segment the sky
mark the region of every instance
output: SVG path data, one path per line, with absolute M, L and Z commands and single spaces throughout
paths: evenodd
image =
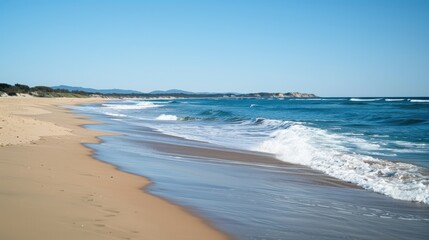
M 287 92 L 294 91 L 314 93 L 320 96 L 429 96 L 429 1 L 405 0 L 315 0 L 279 1 L 269 0 L 251 1 L 224 0 L 206 1 L 123 0 L 25 1 L 16 0 L 10 1 L 0 0 L 0 82 L 50 86 L 65 85 L 99 88 L 118 88 L 139 90 L 145 92 L 161 89 L 179 89 L 208 92 Z

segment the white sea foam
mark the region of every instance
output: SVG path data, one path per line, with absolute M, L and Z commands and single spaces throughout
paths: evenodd
M 320 101 L 325 99 L 317 98 L 289 98 L 289 100 L 294 101 Z
M 343 101 L 348 99 L 340 98 L 328 98 L 326 99 L 322 99 L 320 100 L 327 101 Z
M 377 101 L 381 100 L 381 98 L 375 98 L 371 99 L 367 98 L 351 98 L 350 101 L 362 102 L 366 102 Z
M 177 116 L 173 115 L 162 114 L 156 118 L 156 120 L 169 121 L 177 121 L 179 118 Z
M 105 115 L 119 117 L 125 117 L 128 115 L 118 113 L 106 112 L 104 112 Z
M 426 103 L 429 102 L 429 100 L 415 99 L 410 99 L 410 103 L 411 102 Z
M 393 141 L 393 143 L 395 143 L 397 145 L 409 148 L 425 148 L 429 147 L 428 144 L 424 143 L 414 143 L 403 141 L 396 140 L 398 141 Z
M 324 99 L 318 98 L 289 98 L 289 100 L 294 101 L 319 101 Z
M 272 153 L 276 155 L 281 160 L 304 165 L 321 171 L 329 175 L 342 180 L 354 183 L 364 188 L 393 197 L 397 199 L 421 202 L 429 204 L 429 175 L 425 173 L 423 168 L 411 164 L 398 162 L 394 162 L 378 159 L 373 157 L 355 153 L 343 144 L 345 137 L 337 134 L 329 133 L 327 131 L 301 125 L 292 125 L 290 128 L 274 131 L 270 138 L 262 142 L 255 150 Z M 360 142 L 356 140 L 351 142 Z
M 389 102 L 394 101 L 403 101 L 406 99 L 385 99 L 385 101 Z
M 391 141 L 391 144 L 398 146 L 400 147 L 398 148 L 396 147 L 390 150 L 393 152 L 400 153 L 423 153 L 428 152 L 429 148 L 428 144 L 422 143 L 414 143 L 403 141 L 398 141 L 400 140 L 396 141 Z
M 107 107 L 112 109 L 125 110 L 129 110 L 144 109 L 149 108 L 162 107 L 163 105 L 152 103 L 154 102 L 149 102 L 145 101 L 143 102 L 139 102 L 136 104 L 102 104 L 103 107 Z
M 251 108 L 259 106 L 256 104 L 251 104 L 250 107 Z

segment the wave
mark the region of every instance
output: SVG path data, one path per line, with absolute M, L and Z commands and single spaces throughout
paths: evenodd
M 233 115 L 232 112 L 228 111 L 218 110 L 207 110 L 202 112 L 198 115 L 207 116 L 211 116 L 220 117 L 231 116 Z
M 409 148 L 424 148 L 428 146 L 428 144 L 424 143 L 412 143 L 404 141 L 396 140 L 398 141 L 393 141 L 393 143 L 395 143 L 397 145 Z
M 421 103 L 429 103 L 429 100 L 415 99 L 410 99 L 410 102 Z
M 348 101 L 361 102 L 367 102 L 378 101 L 382 99 L 380 98 L 375 98 L 369 99 L 371 98 L 352 98 Z
M 390 124 L 402 126 L 414 125 L 418 124 L 425 123 L 427 120 L 419 118 L 409 118 L 407 119 L 398 119 L 386 121 L 385 122 Z
M 156 118 L 156 120 L 169 121 L 176 121 L 180 119 L 177 116 L 173 115 L 162 114 Z
M 318 98 L 288 98 L 289 101 L 320 101 L 324 99 Z
M 279 128 L 283 128 L 291 126 L 293 123 L 297 123 L 295 122 L 284 120 L 271 119 L 261 118 L 257 118 L 252 122 L 255 124 L 264 126 L 272 129 L 272 128 L 276 129 Z
M 429 145 L 425 143 L 414 143 L 398 140 L 394 141 L 392 141 L 391 144 L 395 146 L 392 150 L 392 152 L 399 153 L 426 153 Z
M 320 101 L 324 99 L 319 98 L 291 98 L 288 100 L 297 101 Z
M 390 99 L 386 98 L 385 101 L 389 102 L 398 101 L 403 101 L 406 99 Z
M 102 104 L 103 107 L 120 110 L 130 110 L 143 109 L 150 108 L 161 107 L 164 105 L 155 104 L 151 102 L 139 102 L 136 104 L 132 104 L 134 105 L 128 104 Z
M 343 144 L 346 138 L 353 138 L 330 133 L 324 130 L 300 125 L 293 125 L 288 128 L 274 131 L 269 138 L 264 141 L 258 146 L 254 150 L 266 152 L 274 154 L 281 160 L 297 164 L 305 165 L 339 179 L 356 184 L 366 189 L 387 195 L 396 199 L 420 202 L 429 204 L 429 176 L 427 172 L 424 168 L 407 163 L 387 161 L 369 156 L 355 153 Z M 364 139 L 351 139 L 359 144 L 365 144 Z
M 105 115 L 117 117 L 125 117 L 128 115 L 118 113 L 106 112 L 104 112 Z
M 251 103 L 250 108 L 256 107 L 260 106 L 256 104 L 252 104 Z
M 325 98 L 320 100 L 327 101 L 344 101 L 349 99 L 341 98 Z

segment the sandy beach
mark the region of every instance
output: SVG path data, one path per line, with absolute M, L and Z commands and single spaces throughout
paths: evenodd
M 89 120 L 74 114 L 62 106 L 66 105 L 99 102 L 103 99 L 59 99 L 10 97 L 0 99 L 0 239 L 210 239 L 228 239 L 226 235 L 216 230 L 206 222 L 180 207 L 141 191 L 151 183 L 145 178 L 119 171 L 114 166 L 98 161 L 91 157 L 91 150 L 85 147 L 82 143 L 97 143 L 96 136 L 108 134 L 86 129 L 80 125 L 94 123 Z

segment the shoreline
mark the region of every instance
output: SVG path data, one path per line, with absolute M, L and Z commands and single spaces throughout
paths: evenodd
M 218 161 L 227 164 L 242 164 L 251 166 L 268 167 L 273 167 L 286 173 L 291 176 L 296 176 L 305 177 L 305 179 L 313 184 L 320 185 L 344 188 L 363 189 L 363 188 L 355 184 L 332 177 L 320 171 L 312 169 L 306 166 L 286 162 L 276 158 L 271 154 L 240 149 L 236 149 L 220 146 L 214 144 L 187 139 L 158 132 L 148 127 L 140 127 L 138 131 L 144 134 L 145 139 L 139 139 L 138 142 L 159 153 L 178 157 L 193 158 L 201 160 Z
M 111 134 L 83 128 L 85 124 L 98 124 L 62 106 L 104 101 L 104 99 L 53 99 L 31 98 L 5 98 L 0 100 L 1 135 L 0 160 L 0 206 L 2 213 L 0 220 L 0 237 L 6 239 L 49 239 L 53 238 L 72 239 L 230 239 L 227 235 L 215 229 L 208 222 L 182 207 L 149 193 L 144 189 L 152 183 L 145 177 L 122 171 L 115 166 L 93 157 L 93 150 L 85 146 L 86 143 L 100 143 L 98 137 Z

